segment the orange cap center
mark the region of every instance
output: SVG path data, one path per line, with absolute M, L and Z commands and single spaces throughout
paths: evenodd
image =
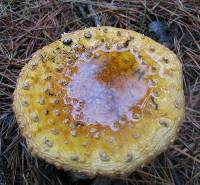
M 97 50 L 89 57 L 84 53 L 79 56 L 75 64 L 70 68 L 65 70 L 65 76 L 70 77 L 70 81 L 67 87 L 65 87 L 66 92 L 66 96 L 63 97 L 65 106 L 68 111 L 71 106 L 70 115 L 73 120 L 84 122 L 84 124 L 99 124 L 102 126 L 109 126 L 114 131 L 116 123 L 124 125 L 125 121 L 133 120 L 136 113 L 141 117 L 142 111 L 142 106 L 149 91 L 149 87 L 144 74 L 145 66 L 142 65 L 138 57 L 134 56 L 134 53 L 128 50 L 118 51 L 120 50 L 109 51 Z

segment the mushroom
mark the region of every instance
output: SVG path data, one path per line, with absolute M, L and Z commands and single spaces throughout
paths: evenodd
M 19 76 L 14 94 L 14 101 L 13 105 L 20 128 L 30 150 L 33 154 L 62 169 L 86 174 L 91 177 L 98 174 L 108 176 L 125 175 L 146 164 L 167 148 L 174 140 L 184 117 L 184 98 L 182 80 L 182 67 L 180 62 L 173 52 L 149 38 L 134 31 L 110 27 L 96 27 L 63 34 L 62 38 L 39 50 L 35 53 L 29 63 L 25 65 Z

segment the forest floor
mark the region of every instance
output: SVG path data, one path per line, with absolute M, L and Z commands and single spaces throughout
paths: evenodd
M 191 0 L 111 0 L 103 1 L 73 0 L 6 0 L 0 2 L 0 185 L 66 185 L 70 184 L 115 185 L 198 185 L 200 184 L 200 3 Z M 32 157 L 26 147 L 25 139 L 21 136 L 12 108 L 12 95 L 15 88 L 17 78 L 21 69 L 29 60 L 35 51 L 52 42 L 58 39 L 63 32 L 69 32 L 83 28 L 99 25 L 107 25 L 134 30 L 144 34 L 164 44 L 175 52 L 183 65 L 184 76 L 183 80 L 186 103 L 186 115 L 182 127 L 174 144 L 151 163 L 143 168 L 138 170 L 125 178 L 120 178 L 112 179 L 104 177 L 98 177 L 94 179 L 84 180 L 78 180 L 68 172 L 58 170 L 53 166 L 48 164 L 42 160 Z M 156 32 L 155 27 L 161 26 L 165 33 L 164 38 Z M 152 21 L 154 25 L 152 29 Z

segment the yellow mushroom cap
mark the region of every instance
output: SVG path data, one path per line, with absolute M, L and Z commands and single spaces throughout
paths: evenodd
M 133 31 L 110 27 L 99 27 L 97 28 L 90 28 L 62 35 L 62 38 L 36 52 L 30 61 L 21 71 L 14 94 L 14 110 L 22 132 L 33 155 L 40 157 L 60 168 L 77 172 L 82 172 L 90 176 L 94 176 L 98 174 L 112 176 L 119 174 L 123 175 L 132 172 L 137 168 L 142 166 L 163 151 L 174 140 L 184 116 L 184 99 L 182 81 L 182 67 L 180 62 L 172 51 L 145 36 Z

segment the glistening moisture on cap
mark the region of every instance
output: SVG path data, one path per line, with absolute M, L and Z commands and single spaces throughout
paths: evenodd
M 14 94 L 14 101 L 13 105 L 17 120 L 23 135 L 32 154 L 43 159 L 59 168 L 80 172 L 93 176 L 98 174 L 110 176 L 127 174 L 144 165 L 163 151 L 173 142 L 178 131 L 184 116 L 184 100 L 182 80 L 182 65 L 174 53 L 165 47 L 145 36 L 133 31 L 110 27 L 99 27 L 97 28 L 89 28 L 62 35 L 62 38 L 44 47 L 35 53 L 29 63 L 25 65 L 19 76 Z

